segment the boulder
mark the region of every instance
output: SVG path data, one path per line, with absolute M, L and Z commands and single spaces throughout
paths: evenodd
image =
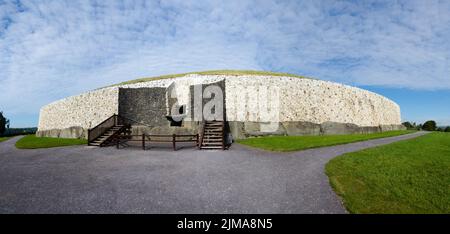
M 242 122 L 234 121 L 230 121 L 228 122 L 229 132 L 231 133 L 233 141 L 234 140 L 239 139 L 243 139 L 247 138 L 244 127 L 244 123 Z
M 363 126 L 365 127 L 360 127 L 360 133 L 367 134 L 375 133 L 380 132 L 381 132 L 381 131 L 380 127 L 376 126 Z
M 309 122 L 303 122 L 292 121 L 288 122 L 283 122 L 282 125 L 286 131 L 287 135 L 320 135 L 321 131 L 321 127 L 320 124 L 317 124 Z
M 60 130 L 59 135 L 58 137 L 63 138 L 84 138 L 85 136 L 85 132 L 83 128 L 78 126 L 73 126 L 73 127 L 62 129 Z
M 150 134 L 152 128 L 147 126 L 137 125 L 133 125 L 131 128 L 131 135 L 135 135 Z
M 150 130 L 149 134 L 162 135 L 170 135 L 174 134 L 181 135 L 186 134 L 184 135 L 189 135 L 198 134 L 193 129 L 184 127 L 180 127 L 162 126 L 157 126 L 159 127 L 155 127 Z
M 387 131 L 402 130 L 406 130 L 406 127 L 402 125 L 380 125 L 380 128 L 382 132 Z
M 354 124 L 346 123 L 329 122 L 325 122 L 321 124 L 321 134 L 326 135 L 334 135 L 351 134 L 360 133 L 360 127 Z

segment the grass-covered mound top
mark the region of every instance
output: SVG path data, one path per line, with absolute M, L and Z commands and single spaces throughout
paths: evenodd
M 286 73 L 276 72 L 263 71 L 245 70 L 210 70 L 212 71 L 191 72 L 187 73 L 173 74 L 159 76 L 153 77 L 141 78 L 127 81 L 112 85 L 111 86 L 123 85 L 128 84 L 132 84 L 157 80 L 164 79 L 182 77 L 188 75 L 194 74 L 203 75 L 222 75 L 235 76 L 252 75 L 259 76 L 257 75 L 264 76 L 283 76 L 299 78 L 310 78 L 298 75 Z

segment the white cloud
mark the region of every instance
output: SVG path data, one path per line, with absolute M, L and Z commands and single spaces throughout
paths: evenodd
M 450 2 L 444 1 L 294 1 L 128 1 L 114 3 L 110 1 L 69 1 L 7 1 L 0 4 L 0 107 L 9 113 L 18 114 L 37 113 L 40 106 L 56 99 L 106 85 L 140 77 L 199 70 L 222 69 L 257 69 L 289 72 L 356 85 L 377 85 L 418 89 L 450 89 L 449 64 L 450 40 Z

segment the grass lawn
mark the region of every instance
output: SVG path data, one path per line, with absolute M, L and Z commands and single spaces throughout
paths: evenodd
M 0 137 L 0 142 L 6 141 L 7 140 L 13 137 Z
M 402 141 L 382 146 L 342 155 L 330 161 L 326 166 L 326 172 L 333 188 L 343 199 L 347 210 L 352 213 L 450 213 L 450 133 L 432 133 L 414 139 Z
M 415 132 L 413 131 L 401 130 L 403 131 L 390 131 L 378 133 L 366 134 L 338 135 L 314 136 L 272 136 L 251 138 L 240 140 L 236 142 L 253 147 L 260 148 L 265 150 L 276 151 L 294 151 L 312 148 L 342 144 L 373 139 L 394 136 Z
M 249 75 L 261 75 L 280 76 L 284 76 L 300 78 L 309 78 L 302 76 L 293 74 L 276 72 L 261 71 L 247 70 L 213 70 L 211 71 L 191 72 L 187 73 L 175 74 L 166 75 L 154 77 L 143 78 L 127 81 L 117 84 L 112 85 L 110 86 L 129 84 L 144 82 L 163 79 L 180 77 L 185 76 L 190 74 L 209 75 L 228 75 L 232 76 Z
M 20 149 L 28 149 L 47 148 L 64 146 L 77 145 L 87 144 L 87 140 L 83 139 L 75 139 L 59 138 L 41 137 L 37 137 L 34 135 L 27 135 L 16 142 L 16 147 Z

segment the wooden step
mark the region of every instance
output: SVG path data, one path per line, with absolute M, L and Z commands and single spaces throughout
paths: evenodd
M 222 140 L 220 139 L 218 140 L 206 140 L 202 142 L 204 143 L 222 143 Z
M 208 137 L 206 136 L 202 139 L 207 140 L 221 140 L 224 138 L 220 137 Z
M 202 146 L 201 149 L 222 149 L 222 147 L 212 146 Z
M 205 141 L 202 143 L 218 143 L 222 144 L 223 141 L 221 140 L 217 140 L 219 141 Z
M 203 138 L 204 141 L 220 141 L 224 138 L 205 138 L 207 137 Z
M 99 137 L 100 138 L 94 139 L 94 143 L 96 141 L 103 141 L 103 139 Z
M 206 121 L 204 124 L 204 130 L 203 128 L 204 133 L 202 137 L 202 141 L 200 147 L 200 149 L 213 149 L 217 150 L 219 149 L 223 149 L 223 144 L 224 122 L 222 121 Z
M 106 130 L 102 135 L 93 140 L 94 141 L 89 142 L 89 145 L 98 146 L 102 146 L 106 143 L 110 142 L 111 137 L 119 131 L 123 129 L 128 125 L 124 125 L 120 124 L 121 125 L 115 125 Z M 128 126 L 125 130 L 129 130 Z
M 203 142 L 202 146 L 221 146 L 222 144 L 222 142 Z

